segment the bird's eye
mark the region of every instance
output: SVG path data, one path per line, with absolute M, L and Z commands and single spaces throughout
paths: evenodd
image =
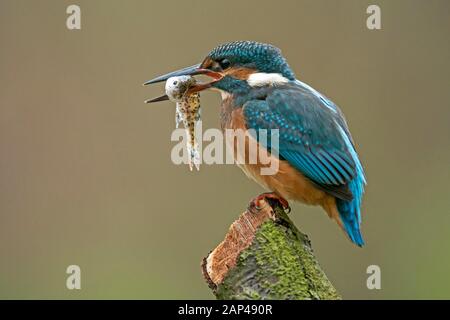
M 231 63 L 228 59 L 223 59 L 218 62 L 220 66 L 222 69 L 223 70 L 224 70 L 230 67 Z

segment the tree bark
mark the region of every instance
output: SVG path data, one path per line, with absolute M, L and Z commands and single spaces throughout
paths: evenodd
M 342 299 L 320 267 L 313 253 L 308 237 L 297 229 L 279 204 L 267 201 L 261 211 L 256 214 L 246 211 L 232 224 L 224 240 L 202 260 L 202 269 L 204 277 L 217 299 Z

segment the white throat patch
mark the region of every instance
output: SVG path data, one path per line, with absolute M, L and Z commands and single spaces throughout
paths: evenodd
M 285 84 L 285 83 L 289 82 L 289 80 L 278 73 L 252 73 L 247 80 L 247 83 L 252 87 L 257 87 L 269 85 Z

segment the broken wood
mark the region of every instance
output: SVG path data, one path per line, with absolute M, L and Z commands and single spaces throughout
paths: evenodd
M 298 230 L 278 203 L 266 202 L 262 210 L 256 214 L 246 211 L 233 223 L 223 241 L 203 259 L 202 270 L 206 281 L 218 299 L 340 299 L 339 295 L 319 265 L 313 254 L 310 242 L 307 236 Z

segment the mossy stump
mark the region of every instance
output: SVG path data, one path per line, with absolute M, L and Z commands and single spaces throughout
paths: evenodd
M 208 284 L 218 299 L 301 299 L 340 299 L 339 295 L 319 265 L 313 254 L 310 242 L 307 236 L 298 230 L 278 203 L 272 203 L 266 202 L 264 208 L 256 214 L 246 211 L 232 224 L 224 240 L 202 260 L 202 271 Z

